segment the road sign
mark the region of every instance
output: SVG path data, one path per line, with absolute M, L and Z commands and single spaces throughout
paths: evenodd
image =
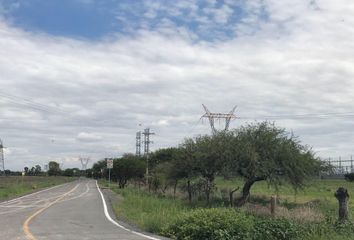
M 112 169 L 113 167 L 113 159 L 107 159 L 107 167 L 108 169 Z

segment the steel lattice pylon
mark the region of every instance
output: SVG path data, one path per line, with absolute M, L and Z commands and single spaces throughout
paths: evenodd
M 87 165 L 88 165 L 90 159 L 88 158 L 83 158 L 81 157 L 79 158 L 82 166 L 82 170 L 85 171 L 87 169 Z
M 202 105 L 205 111 L 205 114 L 200 118 L 208 118 L 212 131 L 212 132 L 214 135 L 217 131 L 214 124 L 216 119 L 220 120 L 221 119 L 225 119 L 225 126 L 224 130 L 227 131 L 229 128 L 230 122 L 231 120 L 236 118 L 236 116 L 234 114 L 236 107 L 236 106 L 228 113 L 227 114 L 223 113 L 211 113 L 208 109 L 203 103 Z
M 2 140 L 0 138 L 0 176 L 1 174 L 5 175 L 5 169 L 4 154 L 4 148 Z

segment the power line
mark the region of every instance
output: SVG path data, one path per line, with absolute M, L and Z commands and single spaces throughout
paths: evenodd
M 298 114 L 290 115 L 292 114 L 286 115 L 273 115 L 265 116 L 245 117 L 239 117 L 239 119 L 243 119 L 247 120 L 252 119 L 250 120 L 263 119 L 275 119 L 273 120 L 282 119 L 308 119 L 324 119 L 337 118 L 341 118 L 354 117 L 354 112 L 345 112 L 339 113 L 341 112 L 337 112 L 335 113 L 324 113 L 304 114 Z
M 10 101 L 11 103 L 16 105 L 28 107 L 33 109 L 48 113 L 60 113 L 60 114 L 64 113 L 68 113 L 56 107 L 54 107 L 38 103 L 31 100 L 27 98 L 20 97 L 13 95 L 8 94 L 0 91 L 0 97 L 7 99 L 7 101 Z

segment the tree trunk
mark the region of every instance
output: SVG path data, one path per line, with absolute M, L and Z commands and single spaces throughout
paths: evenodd
M 270 210 L 271 214 L 274 218 L 275 214 L 276 206 L 276 196 L 272 196 L 271 198 L 270 205 Z
M 242 190 L 242 196 L 238 199 L 237 206 L 240 207 L 244 205 L 249 199 L 250 195 L 250 190 L 253 184 L 258 181 L 265 180 L 265 178 L 263 177 L 253 177 L 255 178 L 248 179 L 245 183 Z
M 175 199 L 176 194 L 177 184 L 178 184 L 178 180 L 175 180 L 173 194 Z
M 230 191 L 229 194 L 230 207 L 233 207 L 233 196 L 234 192 L 235 192 L 240 189 L 239 188 L 238 186 L 236 189 Z
M 210 200 L 210 196 L 211 188 L 209 179 L 207 179 L 206 187 L 205 191 L 207 203 L 209 205 Z
M 187 186 L 188 198 L 190 204 L 192 201 L 192 193 L 190 181 L 189 179 L 187 182 Z
M 338 188 L 335 194 L 335 196 L 337 199 L 339 203 L 339 212 L 338 210 L 339 216 L 339 220 L 340 222 L 344 222 L 348 220 L 348 213 L 349 195 L 346 188 L 341 187 L 339 188 Z

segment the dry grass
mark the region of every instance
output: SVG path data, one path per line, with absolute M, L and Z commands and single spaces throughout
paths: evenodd
M 323 221 L 325 218 L 325 216 L 317 210 L 313 208 L 314 207 L 307 205 L 309 206 L 305 206 L 297 207 L 293 209 L 287 209 L 286 207 L 278 206 L 276 208 L 275 213 L 275 217 L 280 218 L 284 218 L 292 220 L 299 222 L 306 222 L 310 223 L 319 222 Z M 258 204 L 247 203 L 243 208 L 246 212 L 250 213 L 257 216 L 271 216 L 270 207 L 263 206 Z

